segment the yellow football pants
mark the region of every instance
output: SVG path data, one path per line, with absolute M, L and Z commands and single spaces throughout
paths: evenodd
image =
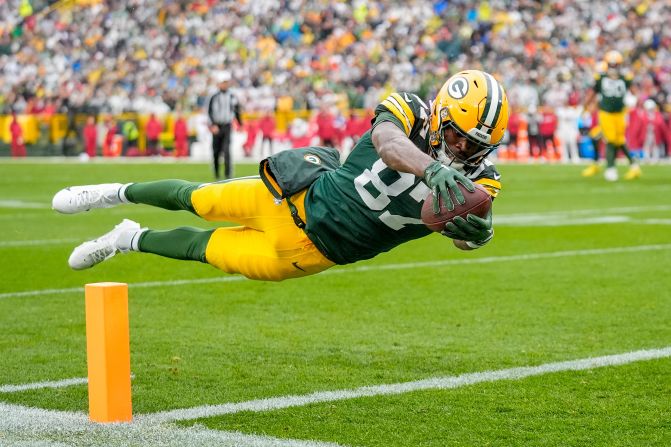
M 615 113 L 611 113 L 600 110 L 598 113 L 599 119 L 599 126 L 607 143 L 610 143 L 617 146 L 624 145 L 626 140 L 625 139 L 626 124 L 625 113 L 624 111 Z
M 286 201 L 276 204 L 273 197 L 260 178 L 246 178 L 220 183 L 206 184 L 193 192 L 191 198 L 192 204 L 197 214 L 209 221 L 225 221 L 243 225 L 236 227 L 226 227 L 215 230 L 210 239 L 206 248 L 206 258 L 208 263 L 228 273 L 239 273 L 251 279 L 278 281 L 285 279 L 305 276 L 317 273 L 335 265 L 318 250 L 302 229 L 295 225 Z M 302 219 L 306 222 L 304 202 L 306 190 L 292 197 L 292 201 L 297 208 Z

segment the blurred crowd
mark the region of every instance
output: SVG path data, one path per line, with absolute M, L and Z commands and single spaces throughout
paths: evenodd
M 481 68 L 495 74 L 508 89 L 510 98 L 517 106 L 557 105 L 568 98 L 568 92 L 585 90 L 590 84 L 595 64 L 609 49 L 618 49 L 630 64 L 645 94 L 664 104 L 671 90 L 671 28 L 670 1 L 630 1 L 556 0 L 425 1 L 243 0 L 6 0 L 0 3 L 0 107 L 21 112 L 67 101 L 76 106 L 114 113 L 131 110 L 143 113 L 164 113 L 177 107 L 190 110 L 202 105 L 212 85 L 212 73 L 223 68 L 232 72 L 247 108 L 262 110 L 275 107 L 278 98 L 291 97 L 294 109 L 316 108 L 325 95 L 343 94 L 352 108 L 371 108 L 390 89 L 412 90 L 428 99 L 449 75 L 465 67 Z
M 175 110 L 190 113 L 200 110 L 214 87 L 213 75 L 222 69 L 232 73 L 245 112 L 316 110 L 333 104 L 342 109 L 372 109 L 392 90 L 410 90 L 429 100 L 448 76 L 463 68 L 479 68 L 495 74 L 507 89 L 513 110 L 529 112 L 546 107 L 556 110 L 567 105 L 572 92 L 579 102 L 591 85 L 596 64 L 608 50 L 619 50 L 633 73 L 637 104 L 651 98 L 662 112 L 668 112 L 671 84 L 671 1 L 531 0 L 338 1 L 328 0 L 6 0 L 0 3 L 0 113 L 69 113 L 118 114 L 129 111 L 160 116 Z

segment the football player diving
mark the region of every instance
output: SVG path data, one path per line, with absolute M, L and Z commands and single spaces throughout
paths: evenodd
M 585 110 L 589 110 L 594 99 L 598 97 L 598 114 L 599 128 L 606 143 L 606 157 L 607 167 L 603 174 L 607 181 L 617 181 L 618 173 L 615 166 L 615 162 L 618 151 L 622 151 L 630 163 L 630 167 L 624 177 L 627 180 L 632 180 L 641 176 L 641 169 L 629 152 L 625 143 L 626 122 L 625 111 L 625 97 L 632 83 L 633 75 L 623 70 L 623 56 L 617 51 L 613 50 L 606 53 L 604 60 L 595 74 L 594 88 L 588 93 Z M 598 147 L 595 146 L 594 162 L 583 171 L 582 176 L 589 177 L 594 175 L 600 170 L 597 163 L 598 157 Z
M 230 274 L 241 274 L 251 279 L 276 281 L 314 274 L 338 264 L 346 264 L 371 258 L 402 243 L 431 234 L 420 218 L 423 201 L 434 191 L 434 212 L 439 210 L 438 195 L 450 210 L 454 208 L 454 200 L 465 203 L 459 184 L 472 191 L 474 182 L 482 184 L 494 198 L 501 188 L 499 173 L 487 157 L 501 142 L 508 123 L 508 101 L 503 88 L 489 73 L 468 69 L 449 77 L 429 107 L 414 93 L 394 92 L 376 107 L 371 129 L 361 137 L 344 163 L 339 165 L 337 150 L 331 148 L 313 147 L 283 151 L 261 162 L 259 176 L 212 183 L 197 183 L 180 180 L 166 180 L 125 184 L 117 183 L 69 187 L 58 192 L 53 198 L 52 207 L 61 213 L 70 214 L 129 203 L 151 205 L 170 210 L 187 210 L 209 221 L 225 221 L 240 225 L 206 230 L 186 227 L 164 231 L 142 228 L 138 223 L 125 219 L 110 232 L 76 247 L 69 258 L 69 266 L 76 270 L 89 268 L 121 252 L 135 251 L 155 254 L 170 258 L 205 262 Z M 494 237 L 491 212 L 485 219 L 471 214 L 447 224 L 443 232 L 459 249 L 470 250 L 483 246 Z

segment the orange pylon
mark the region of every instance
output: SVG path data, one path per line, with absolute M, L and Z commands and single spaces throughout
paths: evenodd
M 86 326 L 89 402 L 89 419 L 95 422 L 130 422 L 132 418 L 128 304 L 128 285 L 123 283 L 104 282 L 85 285 Z

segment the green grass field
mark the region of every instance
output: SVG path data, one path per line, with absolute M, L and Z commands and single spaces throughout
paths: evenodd
M 39 164 L 0 162 L 0 445 L 199 445 L 323 447 L 328 446 L 671 446 L 671 165 L 646 166 L 640 181 L 607 183 L 601 177 L 581 179 L 579 166 L 501 166 L 504 188 L 494 207 L 496 236 L 492 244 L 475 252 L 460 252 L 438 234 L 412 242 L 367 262 L 332 269 L 317 276 L 278 283 L 255 282 L 222 274 L 207 265 L 136 254 L 120 255 L 88 271 L 74 272 L 66 265 L 70 250 L 80 242 L 102 234 L 126 216 L 157 230 L 184 225 L 211 226 L 192 215 L 133 205 L 68 216 L 50 211 L 50 198 L 60 187 L 76 184 L 137 181 L 167 178 L 210 181 L 210 168 L 204 164 Z M 63 386 L 58 381 L 87 377 L 83 284 L 103 280 L 129 283 L 132 386 L 134 423 L 102 427 L 85 423 L 88 406 L 86 384 Z M 582 368 L 559 367 L 554 373 L 550 364 L 626 353 L 619 365 L 588 361 Z M 406 386 L 400 384 L 462 375 L 452 386 Z M 531 377 L 515 378 L 505 371 L 524 366 L 537 367 Z M 237 175 L 255 174 L 256 166 L 238 166 Z M 18 390 L 9 386 L 38 384 Z M 647 358 L 641 350 L 657 350 Z M 358 388 L 371 385 L 369 394 Z

